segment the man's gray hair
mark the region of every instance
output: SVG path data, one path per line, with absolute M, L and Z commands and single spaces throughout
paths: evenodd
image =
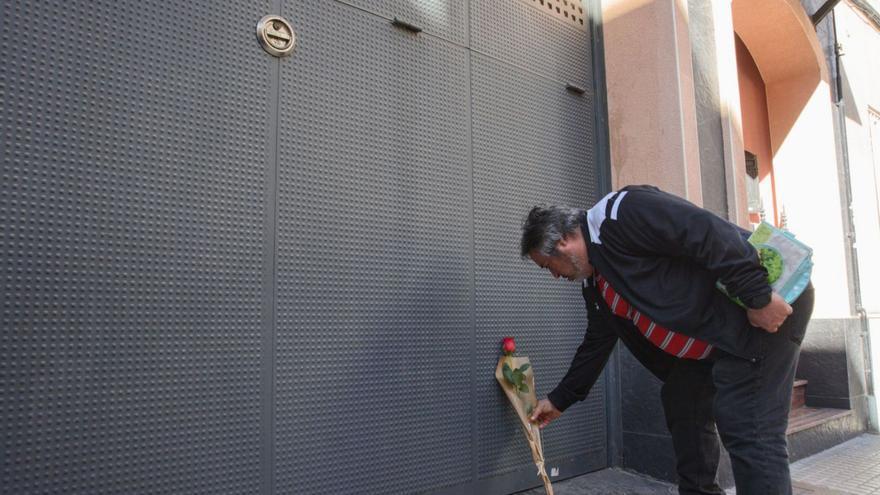
M 555 206 L 545 207 L 535 206 L 529 213 L 522 227 L 521 250 L 521 256 L 526 257 L 535 250 L 546 256 L 553 256 L 557 254 L 556 244 L 565 235 L 571 233 L 581 225 L 581 221 L 585 213 L 582 209 L 563 206 Z

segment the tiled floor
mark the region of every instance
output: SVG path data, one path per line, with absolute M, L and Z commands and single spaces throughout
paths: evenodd
M 619 495 L 678 495 L 677 486 L 618 469 L 613 468 L 599 471 L 567 480 L 554 482 L 553 487 L 554 495 L 606 495 L 610 494 Z M 521 492 L 517 495 L 545 495 L 544 488 L 537 488 L 532 490 Z
M 794 495 L 880 495 L 880 435 L 864 434 L 856 438 L 813 456 L 796 462 L 791 465 Z M 618 469 L 606 469 L 568 480 L 553 483 L 555 495 L 661 495 L 677 494 L 676 486 Z M 543 487 L 523 492 L 519 495 L 544 495 Z M 727 489 L 728 495 L 735 495 L 735 489 Z
M 858 495 L 880 494 L 880 435 L 864 434 L 858 437 L 820 453 L 796 462 L 791 465 L 792 479 L 809 486 L 834 490 L 838 493 Z M 817 493 L 835 493 L 833 492 L 813 492 Z

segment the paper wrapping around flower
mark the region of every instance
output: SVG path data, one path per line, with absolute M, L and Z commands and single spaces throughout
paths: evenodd
M 547 495 L 553 495 L 552 485 L 546 471 L 540 432 L 539 427 L 528 420 L 532 409 L 537 403 L 533 370 L 527 357 L 501 356 L 494 375 L 515 411 L 520 421 L 531 451 L 533 459 L 538 469 L 538 475 L 543 481 Z M 526 391 L 519 390 L 516 384 L 510 382 L 505 376 L 504 367 L 506 363 L 512 370 L 522 368 L 525 364 L 529 365 L 526 370 L 522 372 L 522 381 L 527 387 Z
M 529 421 L 529 404 L 533 407 L 537 403 L 534 382 L 534 374 L 528 357 L 512 357 L 504 356 L 500 359 L 496 369 L 495 376 L 515 410 L 524 428 L 529 428 L 534 426 Z M 516 369 L 525 364 L 529 364 L 529 367 L 523 372 L 524 378 L 524 382 L 528 387 L 528 392 L 521 392 L 516 389 L 515 385 L 511 384 L 504 376 L 503 367 L 506 362 L 512 369 Z

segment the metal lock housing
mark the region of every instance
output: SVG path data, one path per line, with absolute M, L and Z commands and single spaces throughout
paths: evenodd
M 267 15 L 260 20 L 257 25 L 257 37 L 263 49 L 272 55 L 278 57 L 289 55 L 294 49 L 296 42 L 295 34 L 289 22 L 285 19 L 276 15 Z

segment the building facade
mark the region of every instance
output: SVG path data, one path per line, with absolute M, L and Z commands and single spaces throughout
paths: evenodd
M 11 493 L 359 493 L 506 494 L 540 484 L 515 417 L 493 376 L 502 337 L 513 335 L 536 369 L 538 393 L 546 394 L 562 377 L 587 325 L 579 288 L 548 279 L 518 254 L 519 226 L 531 205 L 560 203 L 588 207 L 612 188 L 651 182 L 747 227 L 761 219 L 787 227 L 815 249 L 817 304 L 799 368 L 809 409 L 832 411 L 820 428 L 803 427 L 790 439 L 797 458 L 876 426 L 868 329 L 878 332 L 878 262 L 865 255 L 880 248 L 877 200 L 880 153 L 877 1 L 844 0 L 815 28 L 810 18 L 824 3 L 788 0 L 287 0 L 206 2 L 144 1 L 4 2 L 0 8 L 0 113 L 2 149 L 0 192 L 0 486 Z M 656 381 L 620 348 L 589 397 L 544 431 L 547 468 L 555 480 L 620 465 L 673 481 L 674 466 Z
M 805 380 L 805 409 L 792 416 L 789 439 L 792 459 L 801 458 L 871 428 L 876 429 L 868 327 L 874 313 L 866 309 L 879 299 L 872 261 L 863 261 L 877 241 L 877 168 L 870 140 L 871 116 L 875 111 L 877 62 L 871 51 L 879 39 L 868 2 L 841 2 L 830 17 L 818 19 L 816 12 L 837 2 L 723 0 L 714 2 L 652 1 L 606 1 L 603 5 L 612 178 L 615 188 L 634 183 L 655 183 L 746 227 L 763 220 L 788 229 L 814 249 L 816 306 L 802 351 L 797 378 Z M 620 463 L 671 481 L 675 477 L 670 438 L 655 414 L 659 410 L 659 384 L 624 351 L 620 360 L 621 384 Z M 847 36 L 860 40 L 849 44 L 855 55 L 844 62 L 857 67 L 858 91 L 839 96 L 833 42 L 828 42 L 835 21 Z M 729 468 L 722 466 L 722 482 L 731 483 Z M 810 422 L 797 416 L 815 415 Z M 847 151 L 857 146 L 858 157 Z

